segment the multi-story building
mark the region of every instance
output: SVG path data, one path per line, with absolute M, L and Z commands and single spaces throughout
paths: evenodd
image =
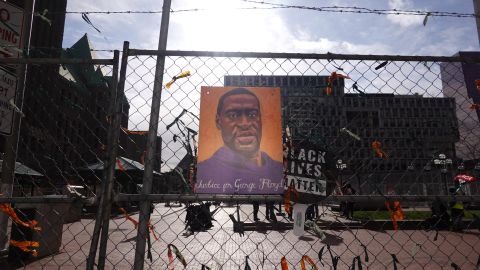
M 456 144 L 457 157 L 467 161 L 480 160 L 480 109 L 469 108 L 474 104 L 480 104 L 480 90 L 476 85 L 475 81 L 480 79 L 480 63 L 456 62 L 449 63 L 441 63 L 441 72 L 443 93 L 447 97 L 455 98 L 456 106 L 456 115 L 459 122 L 459 127 L 460 139 Z M 467 57 L 480 57 L 480 52 L 459 52 L 453 56 Z
M 225 76 L 224 81 L 225 86 L 259 86 L 280 87 L 282 94 L 282 110 L 284 126 L 289 126 L 294 141 L 307 139 L 320 145 L 330 152 L 335 159 L 341 159 L 347 166 L 343 178 L 355 185 L 362 194 L 377 192 L 384 192 L 393 187 L 398 194 L 442 194 L 444 190 L 439 170 L 436 170 L 431 159 L 441 152 L 455 160 L 455 150 L 454 145 L 458 140 L 458 129 L 455 113 L 455 100 L 451 98 L 425 98 L 419 95 L 367 94 L 345 94 L 343 78 L 333 84 L 333 93 L 326 96 L 327 76 Z M 376 140 L 382 144 L 381 148 L 388 154 L 389 158 L 385 160 L 376 156 L 371 143 Z M 362 138 L 357 140 L 340 129 L 346 129 Z
M 107 143 L 108 113 L 109 105 L 113 99 L 110 92 L 112 81 L 112 67 L 88 65 L 59 65 L 43 64 L 28 66 L 23 103 L 23 117 L 21 123 L 17 157 L 18 161 L 42 173 L 46 177 L 41 181 L 42 186 L 51 187 L 52 192 L 60 192 L 61 186 L 67 184 L 92 184 L 88 178 L 78 181 L 79 171 L 91 164 L 104 160 Z M 29 57 L 48 58 L 58 58 L 93 59 L 92 47 L 86 34 L 68 49 L 62 49 L 62 44 L 67 0 L 36 0 L 35 5 L 35 12 L 42 13 L 45 9 L 50 23 L 38 16 L 33 16 L 29 53 Z M 129 102 L 123 95 L 121 127 L 125 132 L 120 132 L 120 143 L 118 154 L 142 163 L 143 154 L 146 149 L 146 134 L 128 133 Z M 23 9 L 25 1 L 14 0 L 8 2 Z M 160 172 L 160 153 L 154 163 L 154 169 Z M 0 152 L 4 147 L 5 137 L 0 137 Z M 141 183 L 141 176 L 135 179 L 136 184 Z M 162 138 L 158 137 L 159 150 Z M 41 182 L 33 182 L 35 186 Z
M 41 103 L 37 99 L 38 91 L 43 90 L 44 97 L 47 90 L 54 88 L 54 78 L 58 76 L 58 66 L 50 65 L 29 65 L 25 83 L 23 110 L 25 115 L 22 119 L 20 131 L 20 140 L 18 145 L 17 160 L 37 170 L 43 174 L 56 166 L 52 164 L 44 170 L 39 169 L 45 165 L 44 156 L 50 156 L 50 152 L 45 152 L 44 142 L 47 138 L 41 131 L 41 129 L 33 127 L 32 124 L 43 116 L 48 117 L 39 111 L 32 113 L 29 109 Z M 65 14 L 67 2 L 66 0 L 51 1 L 47 0 L 39 0 L 34 2 L 35 11 L 39 11 L 48 10 L 48 16 L 52 24 L 50 24 L 38 16 L 33 16 L 30 39 L 30 48 L 29 55 L 33 57 L 46 57 L 44 58 L 59 57 L 61 54 L 65 20 Z M 21 0 L 13 0 L 8 3 L 23 9 L 26 2 Z M 48 186 L 56 182 L 56 177 L 52 177 L 49 179 L 41 182 Z M 4 148 L 9 146 L 5 144 L 5 137 L 1 136 L 0 141 L 1 152 L 4 152 Z M 29 10 L 24 11 L 25 17 L 32 12 Z M 23 39 L 27 38 L 28 34 L 23 33 Z M 37 158 L 32 153 L 32 152 L 39 153 Z
M 46 176 L 50 185 L 54 186 L 63 185 L 72 181 L 71 175 L 75 175 L 79 169 L 104 158 L 108 125 L 108 110 L 111 98 L 110 89 L 113 77 L 105 75 L 101 68 L 90 65 L 69 65 L 56 66 L 56 73 L 50 74 L 48 78 L 44 78 L 45 74 L 35 72 L 28 75 L 30 79 L 27 83 L 25 94 L 23 110 L 25 116 L 22 120 L 17 160 L 37 170 Z M 62 58 L 75 58 L 92 59 L 90 46 L 86 34 L 71 47 L 62 52 Z M 121 126 L 127 128 L 129 106 L 128 101 L 123 98 Z

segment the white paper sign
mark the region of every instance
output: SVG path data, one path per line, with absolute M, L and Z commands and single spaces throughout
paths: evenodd
M 14 114 L 14 106 L 13 106 L 15 99 L 17 84 L 17 78 L 12 73 L 7 72 L 5 68 L 0 67 L 0 134 L 7 135 L 11 135 L 12 131 L 13 118 Z

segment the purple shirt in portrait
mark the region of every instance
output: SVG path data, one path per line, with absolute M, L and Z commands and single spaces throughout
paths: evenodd
M 283 163 L 274 160 L 264 152 L 261 152 L 263 166 L 258 166 L 253 162 L 238 154 L 224 146 L 215 152 L 212 157 L 198 164 L 197 171 L 196 193 L 227 194 L 283 194 Z

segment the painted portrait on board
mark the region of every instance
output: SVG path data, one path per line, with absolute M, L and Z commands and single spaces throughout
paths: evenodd
M 283 161 L 280 92 L 280 88 L 262 87 L 202 87 L 201 92 L 199 148 L 197 171 L 197 180 L 195 186 L 195 193 L 226 194 L 283 194 Z

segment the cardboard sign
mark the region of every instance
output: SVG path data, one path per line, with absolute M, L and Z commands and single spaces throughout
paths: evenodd
M 285 186 L 287 189 L 289 185 L 290 186 L 294 186 L 296 190 L 300 193 L 308 193 L 313 195 L 322 196 L 326 196 L 326 186 L 327 182 L 326 180 L 310 178 L 303 177 L 290 175 L 286 175 Z
M 330 182 L 334 182 L 328 178 L 326 172 L 331 169 L 333 162 L 333 158 L 330 157 L 329 153 L 318 146 L 307 141 L 294 143 L 291 146 L 286 145 L 284 148 L 285 169 L 286 173 L 284 185 L 285 191 L 292 185 L 299 193 L 299 198 L 294 202 L 307 203 L 311 203 L 320 200 L 329 194 L 331 189 Z
M 16 91 L 17 85 L 17 80 L 16 76 L 9 72 L 4 68 L 0 66 L 0 134 L 5 135 L 11 135 L 12 131 L 12 127 L 14 114 L 14 107 L 12 106 L 12 102 L 15 102 Z

